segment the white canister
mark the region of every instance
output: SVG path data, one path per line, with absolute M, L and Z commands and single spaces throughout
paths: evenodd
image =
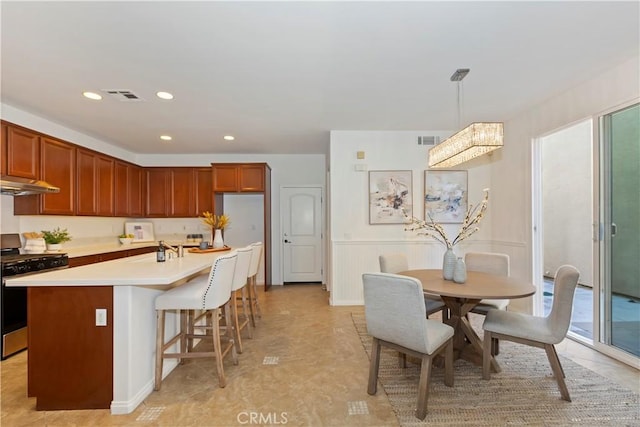
M 24 252 L 29 253 L 44 253 L 46 250 L 46 244 L 43 238 L 35 238 L 33 239 L 26 239 L 24 248 Z

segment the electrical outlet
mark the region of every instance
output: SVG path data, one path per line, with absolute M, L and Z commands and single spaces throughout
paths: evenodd
M 96 320 L 95 322 L 96 326 L 107 326 L 107 309 L 96 309 Z

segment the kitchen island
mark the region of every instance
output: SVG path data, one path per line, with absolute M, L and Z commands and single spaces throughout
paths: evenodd
M 155 253 L 136 256 L 73 268 L 30 275 L 5 281 L 7 286 L 26 286 L 28 294 L 28 396 L 37 398 L 36 410 L 88 409 L 109 408 L 112 414 L 124 414 L 132 412 L 153 390 L 156 322 L 154 299 L 166 290 L 184 283 L 197 275 L 208 273 L 216 257 L 229 252 L 193 253 L 186 252 L 184 257 L 157 263 Z M 167 316 L 166 337 L 174 335 L 179 327 L 178 315 Z M 176 367 L 178 361 L 172 360 L 164 364 L 163 377 Z

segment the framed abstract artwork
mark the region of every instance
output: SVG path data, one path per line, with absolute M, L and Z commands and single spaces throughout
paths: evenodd
M 413 212 L 412 189 L 412 170 L 404 171 L 369 171 L 369 224 L 403 224 L 405 221 L 405 215 L 412 216 Z
M 424 199 L 425 219 L 432 218 L 435 222 L 442 223 L 462 223 L 467 212 L 468 200 L 467 177 L 467 171 L 438 171 L 426 170 L 424 177 Z

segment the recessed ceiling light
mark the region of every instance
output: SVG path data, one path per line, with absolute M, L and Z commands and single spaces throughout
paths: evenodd
M 89 99 L 96 100 L 101 100 L 102 98 L 102 96 L 94 92 L 86 91 L 82 93 L 84 94 L 82 95 Z
M 225 140 L 229 141 L 233 141 L 235 138 L 235 137 L 230 135 L 226 135 L 222 138 Z
M 162 91 L 160 91 L 156 93 L 157 96 L 162 99 L 169 100 L 173 99 L 174 97 L 171 93 Z
M 172 137 L 168 135 L 161 135 L 160 138 L 161 139 L 165 141 L 171 141 L 172 139 Z

